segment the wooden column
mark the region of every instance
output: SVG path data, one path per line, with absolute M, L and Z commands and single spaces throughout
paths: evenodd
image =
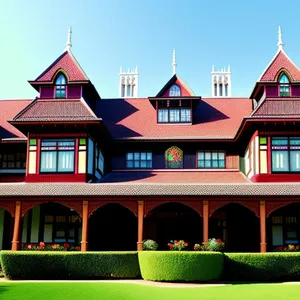
M 20 227 L 21 209 L 21 201 L 16 201 L 15 208 L 14 226 L 13 236 L 12 245 L 12 251 L 17 251 L 19 247 L 19 233 Z
M 203 242 L 208 242 L 209 232 L 209 205 L 208 201 L 203 201 Z
M 266 208 L 265 201 L 260 201 L 260 252 L 267 252 L 266 234 Z
M 142 251 L 143 249 L 142 245 L 143 237 L 143 229 L 144 211 L 144 201 L 138 201 L 138 234 L 137 249 L 138 251 Z
M 87 248 L 88 240 L 87 242 L 88 228 L 88 201 L 83 201 L 82 221 L 82 233 L 81 250 L 82 252 L 86 252 L 88 247 Z

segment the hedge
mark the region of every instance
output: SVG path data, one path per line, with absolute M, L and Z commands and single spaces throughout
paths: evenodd
M 226 253 L 224 256 L 224 270 L 222 276 L 222 280 L 235 281 L 273 281 L 300 280 L 300 253 Z
M 47 251 L 43 252 L 39 251 L 22 251 L 16 252 L 6 251 L 2 251 L 0 255 L 4 276 L 10 279 L 89 279 L 112 278 L 140 278 L 140 273 L 137 252 L 57 252 Z
M 203 252 L 181 251 L 143 251 L 138 253 L 140 267 L 142 278 L 146 280 L 157 281 L 214 281 L 220 278 L 223 268 L 223 254 L 218 252 Z

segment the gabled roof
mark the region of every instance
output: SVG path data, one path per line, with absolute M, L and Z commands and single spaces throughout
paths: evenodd
M 181 95 L 184 96 L 194 96 L 194 94 L 193 92 L 183 80 L 176 74 L 174 74 L 171 78 L 159 92 L 156 96 L 157 97 L 161 97 L 168 96 L 168 94 L 166 93 L 172 85 L 177 84 L 181 89 Z
M 222 99 L 210 98 L 202 99 L 193 112 L 193 125 L 169 124 L 157 124 L 157 112 L 153 108 L 147 98 L 139 98 L 137 99 L 108 99 L 97 102 L 96 112 L 97 116 L 102 118 L 105 125 L 110 132 L 113 138 L 117 140 L 184 140 L 199 139 L 203 140 L 208 139 L 233 139 L 235 136 L 243 119 L 251 114 L 252 110 L 252 100 L 245 98 L 227 98 Z
M 87 76 L 75 58 L 70 50 L 66 50 L 63 54 L 58 57 L 44 72 L 35 79 L 32 83 L 36 82 L 40 82 L 47 81 L 45 82 L 53 81 L 53 77 L 56 73 L 60 69 L 64 70 L 68 77 L 69 82 L 76 81 L 89 81 L 88 77 Z
M 8 124 L 8 120 L 10 120 L 17 114 L 32 102 L 32 100 L 0 100 L 0 139 L 6 138 L 4 139 L 11 138 L 15 139 L 18 138 L 25 138 L 25 137 L 19 130 L 9 123 Z
M 84 100 L 80 99 L 37 99 L 29 105 L 13 118 L 12 123 L 17 122 L 61 122 L 78 121 L 76 122 L 85 121 L 100 121 Z
M 277 76 L 279 72 L 279 71 L 283 70 L 287 73 L 290 78 L 291 81 L 300 81 L 300 70 L 282 49 L 279 49 L 267 67 L 261 75 L 258 80 L 258 82 L 263 81 L 263 82 L 268 81 L 277 81 Z

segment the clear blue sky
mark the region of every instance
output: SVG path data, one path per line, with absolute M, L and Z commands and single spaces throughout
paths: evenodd
M 118 96 L 119 70 L 121 65 L 125 68 L 139 66 L 139 96 L 154 96 L 172 76 L 172 51 L 175 47 L 177 54 L 177 73 L 197 95 L 211 96 L 211 68 L 213 63 L 217 69 L 231 64 L 233 87 L 233 96 L 249 96 L 255 82 L 277 51 L 277 25 L 281 25 L 286 52 L 296 64 L 300 66 L 300 1 L 257 0 L 245 1 L 240 0 L 214 1 L 204 0 L 149 0 L 114 0 L 56 1 L 13 0 L 1 2 L 0 35 L 1 40 L 0 53 L 0 99 L 22 99 L 35 97 L 36 93 L 26 80 L 33 80 L 61 54 L 64 49 L 67 37 L 68 26 L 72 24 L 72 51 L 92 82 L 96 87 L 102 98 Z

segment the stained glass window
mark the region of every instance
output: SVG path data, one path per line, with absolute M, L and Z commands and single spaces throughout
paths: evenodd
M 166 167 L 169 168 L 182 168 L 183 166 L 183 151 L 179 148 L 175 146 L 173 146 L 168 149 L 167 149 L 165 153 L 166 161 Z

